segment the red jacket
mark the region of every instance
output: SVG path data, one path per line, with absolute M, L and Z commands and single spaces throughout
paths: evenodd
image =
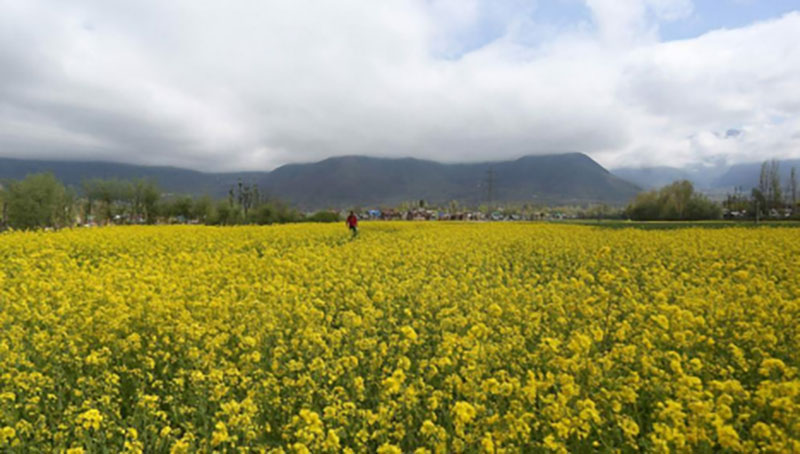
M 348 227 L 356 227 L 358 223 L 358 220 L 356 216 L 354 215 L 349 215 L 346 221 Z

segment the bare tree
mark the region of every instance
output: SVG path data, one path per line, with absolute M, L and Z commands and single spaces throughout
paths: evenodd
M 764 197 L 768 198 L 769 194 L 769 165 L 767 161 L 764 161 L 761 166 L 758 189 Z
M 769 170 L 769 201 L 772 209 L 779 209 L 783 206 L 782 190 L 780 181 L 779 162 L 773 159 L 770 163 Z
M 767 161 L 763 161 L 761 166 L 758 187 L 753 192 L 753 197 L 756 202 L 756 210 L 760 212 L 769 212 L 767 201 L 770 199 L 769 192 L 769 165 Z

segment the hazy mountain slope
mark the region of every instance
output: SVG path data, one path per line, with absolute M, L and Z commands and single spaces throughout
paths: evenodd
M 151 178 L 157 180 L 162 189 L 167 192 L 214 195 L 219 196 L 225 193 L 230 185 L 235 183 L 238 174 L 209 174 L 187 169 L 172 167 L 141 166 L 107 162 L 50 161 L 27 160 L 4 158 L 0 158 L 0 179 L 21 179 L 32 173 L 51 172 L 66 185 L 79 188 L 83 180 L 94 178 L 116 178 L 120 179 Z
M 450 182 L 443 178 L 445 165 L 439 163 L 408 158 L 402 159 L 386 159 L 357 156 L 348 156 L 327 159 L 316 163 L 306 164 L 291 164 L 277 168 L 262 180 L 265 191 L 300 207 L 310 209 L 356 205 L 391 205 L 406 201 L 423 199 L 428 200 L 451 194 L 453 190 Z
M 678 180 L 687 179 L 696 184 L 692 177 L 691 173 L 683 169 L 663 166 L 645 167 L 639 168 L 633 167 L 617 168 L 610 170 L 613 174 L 623 179 L 631 182 L 643 188 L 648 189 L 659 188 Z
M 573 153 L 556 155 L 528 156 L 513 161 L 455 164 L 447 164 L 410 158 L 390 159 L 356 156 L 336 157 L 314 163 L 284 165 L 270 172 L 224 173 L 206 173 L 171 167 L 151 167 L 99 162 L 32 161 L 0 158 L 0 178 L 19 179 L 30 173 L 50 171 L 67 184 L 76 187 L 86 178 L 135 178 L 146 177 L 155 179 L 167 193 L 210 194 L 222 198 L 240 177 L 247 183 L 259 185 L 262 193 L 281 198 L 302 209 L 344 208 L 352 206 L 391 206 L 403 202 L 423 199 L 430 203 L 445 203 L 453 200 L 475 205 L 488 201 L 488 170 L 493 170 L 493 200 L 498 203 L 517 202 L 548 203 L 583 203 L 592 202 L 625 203 L 639 191 L 638 187 L 613 175 L 586 155 Z
M 601 201 L 611 203 L 624 203 L 636 194 L 640 188 L 611 174 L 584 154 L 572 153 L 557 155 L 529 156 L 513 161 L 460 164 L 446 164 L 414 159 L 384 159 L 355 156 L 330 159 L 312 164 L 282 166 L 265 178 L 265 186 L 270 192 L 301 207 L 314 208 L 330 206 L 392 204 L 421 199 L 434 203 L 445 203 L 454 199 L 471 205 L 488 201 L 488 170 L 493 169 L 494 200 L 498 202 L 525 202 L 558 203 Z
M 753 163 L 746 163 L 734 165 L 714 181 L 714 186 L 722 188 L 743 187 L 746 191 L 754 187 L 758 186 L 762 162 L 755 162 Z M 793 160 L 789 160 L 779 161 L 781 179 L 784 187 L 788 181 L 791 168 L 794 166 L 799 173 L 800 171 L 800 158 Z
M 500 198 L 504 200 L 525 200 L 538 197 L 546 199 L 551 198 L 555 201 L 562 202 L 591 200 L 609 202 L 626 202 L 639 191 L 638 187 L 615 176 L 586 155 L 579 153 L 558 155 L 534 156 L 524 157 L 512 162 L 501 163 L 496 168 Z

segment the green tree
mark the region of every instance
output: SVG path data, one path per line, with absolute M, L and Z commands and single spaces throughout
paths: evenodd
M 461 210 L 459 202 L 455 200 L 451 200 L 448 205 L 448 209 L 450 214 L 458 213 Z
M 612 209 L 606 204 L 595 204 L 590 206 L 583 212 L 581 217 L 592 219 L 596 219 L 598 222 L 602 219 L 609 217 L 610 214 L 612 214 Z M 581 213 L 578 214 L 581 215 Z
M 195 200 L 192 212 L 192 217 L 202 223 L 209 223 L 214 217 L 215 206 L 213 201 L 207 194 Z
M 3 182 L 0 182 L 0 230 L 5 229 L 8 223 L 7 214 L 8 205 L 7 201 L 6 190 Z M 9 183 L 5 183 L 6 185 Z
M 244 220 L 248 223 L 263 225 L 278 223 L 297 222 L 303 218 L 300 214 L 283 203 L 275 199 L 269 199 L 267 200 L 262 200 L 258 206 L 250 210 Z
M 752 208 L 754 215 L 757 221 L 761 217 L 766 210 L 767 204 L 767 199 L 762 191 L 758 188 L 753 188 L 751 192 Z
M 334 211 L 319 211 L 303 219 L 308 222 L 318 222 L 322 223 L 335 222 L 340 222 L 340 216 L 338 212 Z
M 87 206 L 90 213 L 95 214 L 99 220 L 107 223 L 111 223 L 117 214 L 122 214 L 125 210 L 124 205 L 130 202 L 132 195 L 131 183 L 115 179 L 97 179 L 86 180 L 82 184 L 84 195 L 88 201 Z
M 627 208 L 625 214 L 633 220 L 691 220 L 716 219 L 721 216 L 721 210 L 719 206 L 701 194 L 695 192 L 692 183 L 682 179 L 660 189 L 638 194 Z
M 146 224 L 156 224 L 158 213 L 158 207 L 161 196 L 161 190 L 155 182 L 151 180 L 146 180 L 142 183 L 141 194 L 141 200 Z
M 277 222 L 278 214 L 273 205 L 269 203 L 264 203 L 257 208 L 251 211 L 249 217 L 249 221 L 256 224 L 261 225 L 265 225 L 272 224 Z
M 638 194 L 632 203 L 626 208 L 626 215 L 633 220 L 656 220 L 661 218 L 661 212 L 658 191 L 654 190 L 655 191 L 649 191 Z
M 131 215 L 134 223 L 145 222 L 149 224 L 155 223 L 157 211 L 156 207 L 160 196 L 160 191 L 155 181 L 141 177 L 130 182 L 130 197 Z
M 10 183 L 4 191 L 3 199 L 6 205 L 6 213 L 8 224 L 12 227 L 18 229 L 32 229 L 48 227 L 59 228 L 73 225 L 74 216 L 74 195 L 67 189 L 50 173 L 31 174 L 21 181 Z
M 169 201 L 167 207 L 167 212 L 170 216 L 182 219 L 182 223 L 191 219 L 194 211 L 194 200 L 189 196 L 182 196 Z
M 87 221 L 93 216 L 100 222 L 111 223 L 117 215 L 124 215 L 129 222 L 154 224 L 157 220 L 161 192 L 155 180 L 144 178 L 131 180 L 105 179 L 96 178 L 83 181 L 81 186 L 83 195 L 85 197 L 84 214 Z
M 240 212 L 235 204 L 232 204 L 230 200 L 217 202 L 212 218 L 206 220 L 207 224 L 218 225 L 235 225 L 241 223 L 241 217 Z
M 669 219 L 685 219 L 694 193 L 694 189 L 692 183 L 687 180 L 681 180 L 670 185 L 665 188 L 661 195 L 666 199 L 661 208 L 662 212 L 662 218 Z

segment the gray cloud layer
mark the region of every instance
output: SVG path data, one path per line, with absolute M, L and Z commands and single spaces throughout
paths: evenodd
M 503 159 L 533 153 L 584 151 L 606 165 L 676 165 L 800 157 L 800 12 L 740 29 L 715 31 L 691 40 L 664 43 L 658 40 L 658 23 L 690 15 L 691 0 L 585 0 L 593 20 L 555 29 L 536 20 L 535 4 L 513 0 L 489 2 L 478 0 L 292 2 L 156 0 L 130 2 L 38 0 L 0 0 L 0 155 L 36 158 L 94 159 L 186 166 L 206 170 L 267 169 L 288 162 L 311 161 L 335 155 L 413 156 L 448 161 Z M 499 37 L 462 55 L 464 43 L 489 27 L 500 28 Z

